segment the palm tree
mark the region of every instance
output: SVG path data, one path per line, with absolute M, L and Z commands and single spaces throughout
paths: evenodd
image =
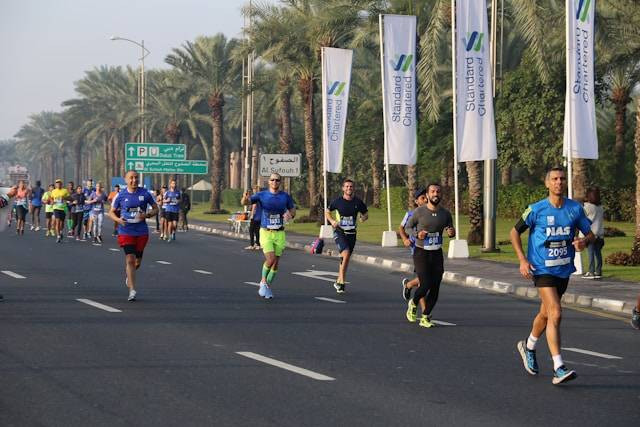
M 195 105 L 199 101 L 206 100 L 209 109 L 212 122 L 211 177 L 212 183 L 211 204 L 210 208 L 212 212 L 220 211 L 220 206 L 223 177 L 223 108 L 225 104 L 225 92 L 233 86 L 234 80 L 238 80 L 240 77 L 231 60 L 231 53 L 237 43 L 235 39 L 227 40 L 225 36 L 221 33 L 211 37 L 199 37 L 193 42 L 185 42 L 181 48 L 174 48 L 172 53 L 165 58 L 165 62 L 173 66 L 183 74 L 183 78 L 191 80 L 196 91 L 192 94 L 191 104 Z
M 631 258 L 634 265 L 640 264 L 640 96 L 636 98 L 636 128 L 634 138 L 634 143 L 636 159 L 635 161 L 636 183 L 635 195 L 636 207 L 635 205 L 636 219 L 634 241 L 633 247 L 631 253 Z

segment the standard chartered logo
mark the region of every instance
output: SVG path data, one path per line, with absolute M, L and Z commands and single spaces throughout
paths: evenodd
M 465 45 L 466 51 L 474 50 L 476 52 L 482 51 L 483 47 L 484 33 L 480 33 L 476 31 L 471 32 L 467 34 L 467 38 L 462 38 Z
M 343 95 L 344 89 L 346 86 L 346 82 L 334 81 L 336 82 L 331 82 L 328 87 L 328 95 L 341 96 Z
M 399 71 L 406 72 L 411 69 L 410 68 L 412 64 L 413 58 L 412 54 L 407 55 L 401 54 L 402 55 L 397 55 L 395 61 L 390 59 L 390 64 L 395 72 Z
M 588 20 L 589 16 L 589 12 L 591 0 L 575 0 L 577 5 L 576 10 L 576 20 L 578 20 L 582 22 L 586 22 Z

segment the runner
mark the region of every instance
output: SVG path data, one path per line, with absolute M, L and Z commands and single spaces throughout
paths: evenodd
M 84 208 L 83 223 L 84 235 L 84 239 L 88 239 L 96 236 L 91 236 L 92 231 L 91 214 L 92 207 L 91 204 L 85 203 Z M 86 181 L 86 186 L 83 190 L 84 195 L 86 200 L 88 200 L 93 192 L 94 192 L 93 181 L 91 178 Z
M 277 272 L 279 261 L 286 244 L 286 238 L 284 229 L 285 223 L 295 218 L 296 210 L 293 200 L 289 194 L 280 190 L 281 177 L 278 173 L 270 174 L 269 183 L 269 189 L 252 195 L 248 191 L 242 196 L 241 205 L 248 205 L 259 202 L 262 208 L 260 240 L 265 258 L 263 266 L 258 294 L 266 299 L 273 298 L 271 286 Z
M 110 194 L 109 192 L 108 201 L 111 206 L 112 205 L 115 198 L 119 193 L 120 191 L 120 187 L 117 183 L 114 187 L 114 189 Z M 117 232 L 118 224 L 117 222 L 114 222 L 114 229 L 112 234 L 113 236 L 117 236 Z M 119 217 L 120 213 L 119 211 L 115 214 Z
M 411 322 L 416 322 L 417 305 L 420 305 L 422 313 L 419 326 L 429 328 L 436 326 L 432 321 L 432 312 L 437 302 L 440 286 L 444 271 L 442 246 L 444 230 L 450 238 L 455 237 L 455 230 L 452 224 L 452 217 L 450 212 L 444 208 L 438 206 L 441 200 L 441 186 L 436 183 L 432 183 L 427 186 L 427 203 L 415 209 L 413 215 L 407 221 L 405 229 L 406 234 L 413 235 L 416 239 L 413 257 L 415 270 L 419 280 L 419 287 L 415 293 L 413 299 L 409 299 L 406 317 Z
M 23 235 L 25 226 L 26 216 L 29 209 L 28 205 L 28 201 L 31 194 L 31 190 L 27 186 L 25 181 L 21 180 L 18 183 L 15 199 L 16 219 L 17 217 L 16 228 L 16 233 L 19 235 Z
M 633 308 L 632 315 L 631 323 L 632 327 L 636 329 L 640 329 L 640 294 L 638 294 L 637 302 L 636 307 Z
M 57 237 L 57 243 L 61 243 L 63 238 L 63 230 L 67 207 L 67 201 L 70 200 L 70 194 L 66 188 L 62 188 L 62 180 L 58 178 L 55 182 L 55 187 L 51 192 L 51 197 L 53 201 L 54 230 Z
M 149 233 L 145 218 L 149 218 L 158 213 L 157 205 L 150 193 L 145 189 L 138 186 L 138 172 L 129 169 L 125 176 L 127 187 L 116 196 L 111 206 L 109 215 L 114 222 L 118 223 L 118 241 L 125 254 L 126 285 L 129 289 L 128 301 L 136 301 L 136 270 L 140 267 L 144 249 L 148 241 Z M 147 206 L 152 205 L 152 210 L 147 213 Z M 118 210 L 121 216 L 117 215 Z
M 159 194 L 156 195 L 156 201 L 159 208 L 160 235 L 160 240 L 164 240 L 166 236 L 166 227 L 165 214 L 164 195 L 167 189 L 166 185 L 162 185 Z
M 260 203 L 253 203 L 251 206 L 251 210 L 249 218 L 250 222 L 249 229 L 250 245 L 244 248 L 246 250 L 260 250 L 260 240 L 259 235 L 262 212 L 261 211 Z M 260 191 L 260 187 L 256 185 L 253 189 L 255 195 L 257 193 Z
M 82 185 L 78 185 L 75 192 L 71 196 L 71 213 L 73 220 L 72 230 L 75 237 L 76 241 L 85 241 L 85 237 L 86 233 L 83 233 L 83 223 L 86 199 L 84 193 Z
M 31 189 L 30 204 L 31 220 L 31 224 L 30 231 L 40 231 L 40 214 L 42 206 L 42 199 L 44 191 L 41 187 L 41 181 L 36 181 L 36 185 Z
M 532 279 L 538 290 L 541 302 L 540 309 L 533 321 L 532 329 L 528 339 L 518 342 L 517 347 L 526 371 L 531 375 L 537 375 L 539 371 L 536 356 L 535 347 L 540 336 L 546 331 L 547 344 L 553 359 L 554 371 L 552 382 L 555 385 L 577 378 L 576 372 L 565 367 L 561 355 L 560 325 L 562 312 L 560 301 L 567 288 L 570 275 L 575 272 L 574 261 L 575 252 L 583 249 L 596 238 L 591 231 L 591 224 L 585 214 L 583 207 L 575 201 L 564 197 L 567 181 L 564 169 L 555 167 L 546 172 L 545 184 L 549 192 L 549 197 L 528 206 L 521 218 L 510 232 L 511 241 L 520 262 L 519 271 L 526 279 Z M 520 235 L 529 228 L 527 256 L 523 251 Z M 584 234 L 585 238 L 577 238 L 576 227 Z
M 50 184 L 47 191 L 43 194 L 42 201 L 45 206 L 46 231 L 45 237 L 56 236 L 53 228 L 53 198 L 51 197 L 51 193 L 54 188 L 54 185 Z
M 398 231 L 403 241 L 404 246 L 409 248 L 412 256 L 413 256 L 415 247 L 415 236 L 406 234 L 404 227 L 413 214 L 415 210 L 407 211 L 398 229 Z M 417 276 L 410 280 L 406 278 L 402 278 L 402 292 L 404 300 L 408 302 L 411 297 L 411 292 L 413 288 L 419 286 L 419 279 Z M 427 203 L 426 188 L 419 188 L 414 194 L 414 201 L 417 207 L 419 207 Z
M 355 246 L 357 237 L 357 228 L 358 214 L 360 214 L 360 221 L 363 222 L 368 219 L 368 210 L 366 204 L 360 199 L 354 195 L 354 181 L 347 179 L 343 181 L 342 187 L 343 195 L 333 201 L 325 212 L 325 217 L 334 228 L 333 237 L 341 256 L 337 280 L 333 285 L 337 293 L 345 293 L 346 274 L 350 258 Z M 336 211 L 335 220 L 332 216 L 333 211 Z
M 65 215 L 67 219 L 66 221 L 67 231 L 68 229 L 67 236 L 69 237 L 73 237 L 74 221 L 72 210 L 72 200 L 71 198 L 67 201 L 66 206 Z M 67 183 L 67 190 L 70 196 L 71 195 L 75 194 L 76 188 L 72 180 Z
M 186 188 L 182 188 L 181 191 L 180 214 L 179 221 L 180 219 L 180 229 L 184 232 L 188 232 L 188 220 L 187 216 L 191 208 L 191 204 L 190 197 L 187 192 Z
M 95 189 L 91 194 L 88 201 L 85 203 L 90 204 L 91 208 L 90 214 L 91 216 L 90 222 L 92 226 L 93 243 L 103 243 L 102 234 L 102 229 L 104 217 L 104 204 L 107 200 L 107 196 L 102 187 L 102 183 L 98 182 Z
M 177 227 L 177 223 L 179 215 L 181 195 L 180 191 L 177 190 L 176 185 L 176 179 L 171 179 L 169 183 L 169 189 L 163 194 L 163 203 L 165 219 L 165 237 L 168 242 L 175 241 L 175 232 Z
M 9 209 L 11 204 L 10 199 L 15 196 L 17 188 L 15 186 L 10 188 L 0 188 L 0 233 L 4 231 L 4 223 L 2 219 L 3 214 Z M 2 295 L 0 293 L 0 303 L 4 300 Z

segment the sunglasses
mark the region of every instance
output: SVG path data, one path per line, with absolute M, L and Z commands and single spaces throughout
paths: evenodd
M 275 182 L 279 182 L 282 180 L 278 179 L 271 179 L 268 181 Z

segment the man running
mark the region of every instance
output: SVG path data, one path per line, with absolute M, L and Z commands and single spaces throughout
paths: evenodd
M 31 193 L 30 189 L 27 186 L 25 181 L 19 180 L 14 201 L 16 212 L 17 223 L 16 224 L 16 233 L 19 235 L 23 235 L 25 226 L 26 216 L 29 209 L 28 201 L 30 197 Z
M 415 237 L 406 233 L 404 229 L 408 221 L 412 216 L 415 210 L 407 211 L 398 229 L 398 231 L 403 241 L 404 246 L 409 248 L 412 256 L 413 256 L 415 248 Z M 411 292 L 413 288 L 419 286 L 419 280 L 417 276 L 410 280 L 406 278 L 402 278 L 402 292 L 404 300 L 408 302 L 411 297 Z M 427 203 L 426 188 L 419 188 L 414 194 L 414 202 L 418 208 L 426 203 Z
M 175 241 L 176 236 L 175 235 L 179 215 L 181 195 L 180 191 L 177 190 L 176 185 L 176 179 L 171 179 L 169 183 L 169 189 L 163 194 L 163 205 L 165 212 L 165 224 L 166 230 L 165 235 L 168 242 Z
M 67 229 L 68 229 L 67 235 L 70 237 L 73 237 L 73 233 L 74 221 L 73 223 L 74 216 L 72 213 L 72 201 L 73 200 L 69 199 L 66 204 L 66 208 L 65 212 Z M 75 194 L 76 188 L 72 180 L 67 183 L 67 190 L 70 196 L 71 195 Z
M 52 236 L 56 236 L 53 227 L 53 198 L 51 197 L 51 193 L 55 187 L 49 183 L 48 190 L 43 194 L 42 201 L 45 207 L 46 231 L 45 236 L 47 237 Z
M 95 189 L 91 194 L 88 201 L 85 203 L 90 204 L 91 208 L 90 214 L 91 216 L 90 222 L 92 226 L 93 243 L 103 243 L 102 234 L 102 229 L 104 217 L 104 204 L 107 200 L 107 196 L 105 190 L 103 192 L 102 183 L 98 182 Z
M 413 257 L 415 270 L 419 280 L 419 287 L 415 293 L 413 299 L 409 300 L 406 316 L 409 322 L 416 322 L 417 305 L 420 305 L 422 313 L 419 326 L 429 328 L 436 326 L 432 321 L 432 312 L 437 302 L 440 286 L 444 271 L 442 246 L 444 231 L 451 238 L 455 236 L 455 230 L 452 224 L 452 217 L 450 211 L 438 206 L 441 200 L 441 186 L 436 183 L 432 183 L 427 186 L 427 203 L 415 209 L 413 215 L 408 220 L 405 226 L 405 234 L 413 235 L 416 239 Z
M 111 206 L 112 205 L 115 198 L 119 193 L 121 189 L 119 185 L 117 183 L 114 187 L 114 189 L 110 194 L 109 192 L 108 201 Z M 114 222 L 114 227 L 112 235 L 117 237 L 117 232 L 118 224 L 117 222 Z M 118 217 L 120 216 L 120 212 L 115 212 Z
M 273 298 L 271 286 L 277 272 L 279 260 L 284 250 L 286 243 L 286 238 L 284 228 L 285 223 L 293 219 L 296 213 L 296 209 L 292 197 L 287 193 L 280 190 L 281 176 L 274 172 L 269 179 L 269 189 L 251 195 L 247 190 L 241 201 L 241 205 L 248 205 L 259 202 L 262 208 L 260 235 L 260 241 L 265 257 L 258 294 L 266 299 Z
M 158 208 L 153 196 L 145 189 L 138 186 L 139 175 L 135 170 L 129 170 L 125 176 L 126 187 L 116 196 L 111 206 L 109 215 L 114 222 L 118 223 L 118 241 L 125 254 L 126 278 L 125 283 L 129 290 L 128 301 L 136 301 L 136 270 L 140 267 L 144 249 L 148 241 L 149 233 L 146 220 L 157 214 Z M 153 208 L 147 212 L 148 206 Z M 116 215 L 119 210 L 121 215 Z
M 36 185 L 31 189 L 30 201 L 31 223 L 30 231 L 40 231 L 40 214 L 42 206 L 42 198 L 44 194 L 44 191 L 41 187 L 41 181 L 36 181 Z
M 518 342 L 517 347 L 526 371 L 531 375 L 537 375 L 539 371 L 536 356 L 535 347 L 540 336 L 546 331 L 547 344 L 553 359 L 553 373 L 552 383 L 556 385 L 577 378 L 576 372 L 565 367 L 561 354 L 560 326 L 562 313 L 561 298 L 566 291 L 570 276 L 575 271 L 574 262 L 575 252 L 583 250 L 595 237 L 591 230 L 591 224 L 586 215 L 583 208 L 578 202 L 564 197 L 567 181 L 563 168 L 554 167 L 547 172 L 545 178 L 545 185 L 548 189 L 548 197 L 528 206 L 520 219 L 510 232 L 511 242 L 520 262 L 519 271 L 526 279 L 532 279 L 540 297 L 541 303 L 539 311 L 533 321 L 532 329 L 528 339 Z M 520 235 L 529 228 L 528 248 L 526 257 L 523 251 Z M 576 227 L 584 234 L 585 238 L 578 238 L 575 232 Z
M 76 241 L 85 241 L 86 232 L 83 235 L 83 226 L 84 210 L 86 199 L 81 185 L 77 185 L 75 193 L 71 195 L 72 202 L 71 203 L 71 214 L 73 221 L 72 229 L 75 235 Z
M 84 235 L 84 239 L 89 239 L 91 232 L 92 232 L 91 213 L 92 208 L 91 204 L 85 203 L 84 207 L 83 222 Z M 91 195 L 94 191 L 93 180 L 89 178 L 86 182 L 86 187 L 83 188 L 83 193 L 86 200 L 89 200 Z M 90 237 L 95 237 L 94 235 Z
M 62 179 L 56 179 L 55 183 L 55 187 L 51 192 L 51 197 L 53 201 L 54 230 L 57 237 L 57 244 L 62 242 L 65 217 L 66 217 L 67 203 L 71 196 L 68 190 L 62 187 Z
M 166 236 L 166 227 L 165 210 L 166 206 L 164 204 L 164 195 L 167 189 L 166 185 L 162 185 L 160 191 L 156 196 L 156 202 L 159 207 L 159 211 L 160 233 L 160 240 L 164 240 Z
M 343 195 L 331 202 L 328 208 L 325 212 L 325 217 L 334 228 L 333 237 L 339 251 L 341 258 L 339 268 L 338 277 L 334 285 L 337 293 L 345 293 L 346 274 L 351 254 L 352 254 L 356 243 L 358 214 L 360 214 L 360 221 L 363 222 L 368 219 L 368 210 L 366 204 L 360 199 L 354 195 L 354 181 L 347 179 L 343 181 L 342 187 Z M 333 211 L 336 211 L 335 220 L 332 216 Z

